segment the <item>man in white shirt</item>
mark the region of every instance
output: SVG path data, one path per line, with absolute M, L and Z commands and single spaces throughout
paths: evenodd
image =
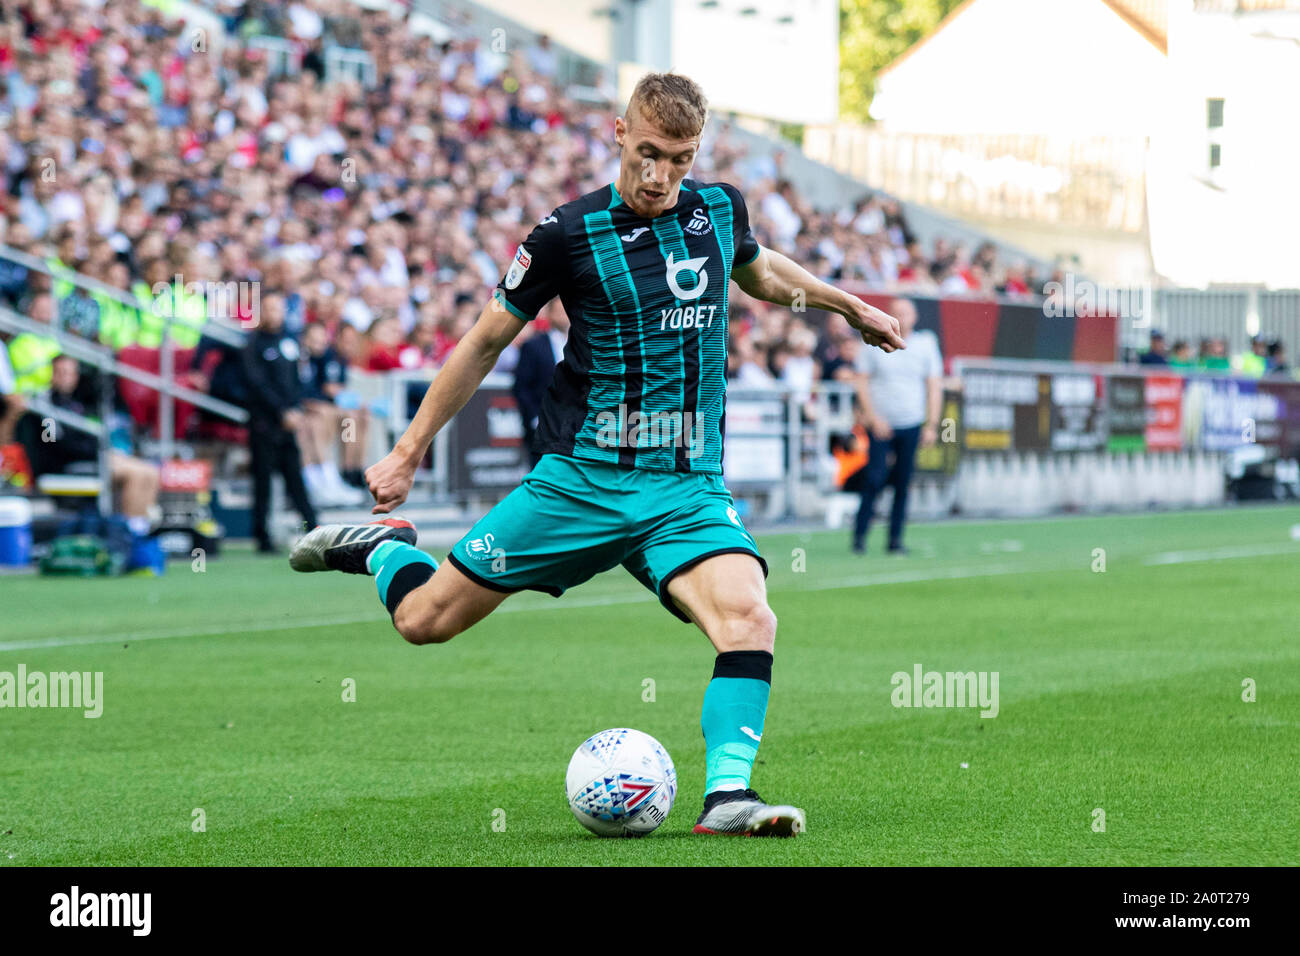
M 942 400 L 942 360 L 937 338 L 932 331 L 915 332 L 916 310 L 911 300 L 899 298 L 892 302 L 889 310 L 898 320 L 907 349 L 887 354 L 875 349 L 861 349 L 857 356 L 858 396 L 871 441 L 860 507 L 853 530 L 852 546 L 854 553 L 863 553 L 877 495 L 888 484 L 895 488 L 890 520 L 888 550 L 892 553 L 906 553 L 902 543 L 908 495 L 918 445 L 931 446 L 936 440 Z

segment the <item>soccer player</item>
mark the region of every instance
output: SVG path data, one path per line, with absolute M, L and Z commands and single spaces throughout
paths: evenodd
M 617 181 L 557 208 L 536 226 L 519 249 L 491 300 L 432 382 L 413 421 L 392 452 L 365 472 L 377 514 L 387 514 L 406 501 L 417 465 L 439 430 L 463 407 L 509 342 L 557 295 L 571 321 L 570 333 L 539 418 L 537 467 L 455 545 L 442 565 L 415 547 L 415 528 L 402 518 L 317 528 L 301 539 L 290 558 L 295 570 L 370 573 L 399 633 L 412 644 L 443 643 L 486 617 L 510 594 L 527 588 L 556 595 L 620 564 L 655 594 L 671 614 L 702 629 L 717 651 L 712 679 L 704 694 L 701 723 L 706 747 L 706 798 L 694 832 L 788 836 L 804 830 L 804 812 L 793 806 L 765 804 L 749 785 L 765 722 L 777 621 L 765 598 L 766 565 L 721 479 L 729 278 L 754 297 L 787 306 L 796 301 L 843 315 L 868 344 L 890 351 L 904 346 L 894 318 L 817 279 L 785 256 L 759 246 L 750 230 L 745 202 L 735 187 L 686 179 L 699 149 L 708 109 L 700 87 L 682 74 L 651 74 L 640 80 L 614 130 L 622 161 Z

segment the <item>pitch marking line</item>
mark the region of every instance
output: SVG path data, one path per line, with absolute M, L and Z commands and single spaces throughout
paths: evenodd
M 1143 564 L 1149 566 L 1191 563 L 1239 558 L 1257 557 L 1291 553 L 1300 554 L 1300 546 L 1292 543 L 1260 546 L 1231 546 L 1214 549 L 1163 552 L 1151 555 L 1144 559 Z
M 387 619 L 383 614 L 290 621 L 271 621 L 244 625 L 233 629 L 226 625 L 147 632 L 127 632 L 93 635 L 70 635 L 50 638 L 0 642 L 0 653 L 15 651 L 168 639 L 292 630 L 355 624 L 380 623 Z M 931 570 L 906 570 L 861 577 L 835 579 L 790 589 L 799 592 L 819 591 L 1047 572 L 1071 569 L 1064 566 L 986 566 Z M 1148 567 L 1286 554 L 1300 554 L 1300 547 L 1290 545 L 1240 546 L 1198 551 L 1162 552 L 1146 556 L 1141 562 Z M 573 598 L 565 601 L 540 604 L 503 604 L 494 614 L 531 612 L 628 605 L 654 601 L 653 595 L 638 593 L 598 598 Z

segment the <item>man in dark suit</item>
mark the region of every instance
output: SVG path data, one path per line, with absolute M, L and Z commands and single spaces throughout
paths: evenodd
M 302 424 L 302 386 L 299 370 L 299 353 L 296 339 L 284 328 L 285 310 L 283 296 L 272 294 L 262 296 L 259 323 L 249 337 L 242 354 L 242 360 L 249 416 L 249 442 L 254 491 L 252 530 L 260 553 L 274 553 L 275 549 L 267 527 L 273 473 L 282 475 L 289 498 L 309 530 L 317 524 L 316 515 L 304 483 L 301 457 L 295 434 Z
M 535 449 L 535 436 L 543 397 L 551 383 L 556 364 L 562 359 L 570 323 L 562 307 L 555 303 L 548 318 L 549 331 L 534 334 L 521 346 L 512 391 L 523 420 L 525 445 L 532 465 L 536 466 L 541 456 Z

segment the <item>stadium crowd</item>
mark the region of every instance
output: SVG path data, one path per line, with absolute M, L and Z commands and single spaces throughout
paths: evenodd
M 1139 364 L 1151 366 L 1165 366 L 1182 372 L 1203 371 L 1232 371 L 1239 375 L 1256 378 L 1291 378 L 1293 370 L 1288 362 L 1284 343 L 1280 340 L 1267 340 L 1260 336 L 1252 337 L 1248 350 L 1229 358 L 1227 341 L 1219 336 L 1200 339 L 1195 354 L 1190 343 L 1185 340 L 1176 340 L 1170 345 L 1161 331 L 1152 330 L 1148 349 L 1138 357 Z
M 210 38 L 140 3 L 88 5 L 78 0 L 32 0 L 7 6 L 0 47 L 6 186 L 0 213 L 0 239 L 10 246 L 152 301 L 160 284 L 211 280 L 259 283 L 262 293 L 283 293 L 291 331 L 319 322 L 348 364 L 373 371 L 438 365 L 473 321 L 518 242 L 552 207 L 611 180 L 613 103 L 580 102 L 555 82 L 556 60 L 548 42 L 496 55 L 473 38 L 438 45 L 389 16 L 338 0 L 222 5 L 228 35 Z M 912 236 L 896 204 L 871 196 L 837 213 L 815 211 L 781 176 L 780 158 L 748 157 L 722 131 L 708 136 L 694 176 L 734 182 L 746 190 L 756 234 L 765 245 L 791 252 L 826 277 L 928 291 L 1029 293 L 1033 279 L 1016 266 L 1000 269 L 992 245 L 975 251 L 940 241 L 927 253 Z M 158 345 L 161 328 L 149 315 L 126 315 L 113 300 L 54 283 L 56 315 L 69 329 L 114 345 Z M 325 46 L 362 47 L 373 57 L 378 81 L 371 89 L 346 76 L 325 82 Z M 24 312 L 48 284 L 7 262 L 0 278 L 0 295 Z M 284 36 L 297 50 L 297 68 L 280 73 L 273 53 L 247 42 L 255 35 Z M 737 317 L 747 328 L 763 317 L 754 304 L 740 302 Z
M 561 84 L 556 52 L 546 38 L 497 52 L 472 36 L 440 43 L 412 31 L 409 20 L 340 0 L 214 0 L 220 35 L 169 18 L 151 5 L 73 0 L 0 0 L 0 143 L 6 187 L 0 195 L 0 242 L 46 262 L 54 278 L 0 257 L 0 304 L 118 349 L 158 347 L 165 313 L 178 317 L 171 334 L 189 363 L 185 384 L 239 404 L 245 399 L 230 347 L 203 335 L 205 322 L 217 318 L 250 323 L 249 296 L 207 302 L 186 293 L 190 283 L 237 283 L 284 312 L 284 327 L 300 339 L 307 390 L 326 405 L 345 395 L 347 371 L 437 368 L 474 321 L 518 243 L 556 205 L 612 181 L 617 163 L 612 144 L 613 90 Z M 716 119 L 692 174 L 697 180 L 733 182 L 746 193 L 754 233 L 763 245 L 787 252 L 826 279 L 918 294 L 1039 296 L 1045 278 L 1000 257 L 992 243 L 971 248 L 941 239 L 923 248 L 894 201 L 870 194 L 839 210 L 815 210 L 783 175 L 781 155 L 749 155 Z M 732 300 L 730 374 L 745 385 L 785 380 L 807 393 L 817 380 L 850 377 L 858 342 L 842 321 L 819 325 L 737 293 Z M 20 396 L 48 389 L 56 345 L 28 333 L 8 342 L 9 390 Z M 364 49 L 374 64 L 374 83 L 331 65 L 330 48 Z M 65 272 L 81 273 L 151 306 L 138 308 L 63 280 Z M 0 444 L 6 440 L 22 398 L 11 395 L 0 421 Z M 319 445 L 327 430 L 316 420 L 302 436 L 304 447 Z M 268 35 L 290 45 L 288 58 L 256 39 Z M 345 461 L 346 477 L 359 481 L 360 462 Z M 520 339 L 547 329 L 546 312 Z M 512 347 L 501 358 L 507 372 L 519 353 Z

